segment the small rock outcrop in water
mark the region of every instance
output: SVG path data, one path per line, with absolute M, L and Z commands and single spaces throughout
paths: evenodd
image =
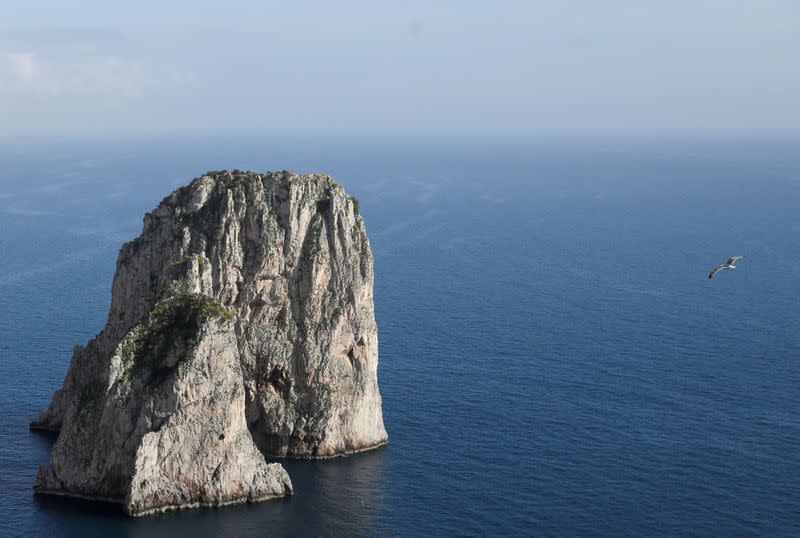
M 267 464 L 264 456 L 329 457 L 375 448 L 386 442 L 377 377 L 378 344 L 373 301 L 373 260 L 358 203 L 326 175 L 264 174 L 236 172 L 210 172 L 171 194 L 145 218 L 142 236 L 122 246 L 113 283 L 111 307 L 105 328 L 84 347 L 76 346 L 64 385 L 30 427 L 61 432 L 52 450 L 50 468 L 41 467 L 35 482 L 36 492 L 120 502 L 130 515 L 141 515 L 170 509 L 247 502 L 283 496 L 292 492 L 291 482 L 281 464 Z

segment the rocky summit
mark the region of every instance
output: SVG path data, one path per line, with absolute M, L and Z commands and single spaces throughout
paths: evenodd
M 173 509 L 257 501 L 292 494 L 291 480 L 280 463 L 267 464 L 265 457 L 324 458 L 354 453 L 380 446 L 387 441 L 377 380 L 378 346 L 373 297 L 373 259 L 358 202 L 328 176 L 284 172 L 262 174 L 236 171 L 209 172 L 173 192 L 145 217 L 142 235 L 121 247 L 113 283 L 111 307 L 104 329 L 84 347 L 76 346 L 64 384 L 31 427 L 59 432 L 48 467 L 40 467 L 34 488 L 39 493 L 119 502 L 131 516 Z

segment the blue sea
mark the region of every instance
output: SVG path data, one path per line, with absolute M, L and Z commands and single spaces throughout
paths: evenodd
M 242 135 L 0 140 L 0 536 L 537 536 L 800 535 L 800 139 L 751 136 L 301 136 Z M 53 438 L 28 431 L 28 425 L 62 383 L 74 344 L 83 344 L 104 326 L 118 247 L 140 233 L 142 216 L 172 190 L 211 168 L 329 172 L 360 200 L 375 255 L 375 297 L 380 336 L 380 381 L 390 445 L 370 453 L 327 462 L 284 461 L 297 494 L 281 501 L 128 520 L 114 507 L 32 495 L 36 468 L 47 461 Z M 708 280 L 708 270 L 733 255 L 745 255 L 736 268 Z

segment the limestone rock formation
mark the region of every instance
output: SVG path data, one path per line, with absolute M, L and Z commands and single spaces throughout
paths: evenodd
M 50 468 L 41 467 L 35 485 L 36 492 L 121 502 L 131 516 L 169 509 L 256 501 L 292 493 L 291 481 L 280 464 L 267 464 L 264 456 L 329 457 L 370 449 L 386 443 L 377 378 L 377 336 L 373 300 L 373 260 L 358 203 L 327 175 L 233 172 L 210 172 L 169 195 L 145 219 L 141 236 L 122 247 L 117 264 L 108 319 L 104 329 L 84 347 L 76 346 L 64 385 L 30 427 L 60 432 L 52 451 Z

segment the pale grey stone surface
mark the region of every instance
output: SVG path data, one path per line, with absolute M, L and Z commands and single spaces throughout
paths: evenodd
M 331 457 L 373 448 L 386 442 L 377 377 L 377 336 L 373 300 L 373 259 L 357 202 L 326 175 L 262 174 L 236 172 L 210 172 L 171 194 L 145 218 L 143 235 L 121 248 L 112 290 L 112 302 L 106 328 L 84 348 L 76 347 L 64 385 L 31 427 L 61 431 L 52 452 L 50 469 L 40 469 L 35 488 L 40 492 L 122 502 L 129 514 L 139 515 L 167 509 L 254 501 L 291 494 L 291 483 L 282 465 L 266 463 L 264 456 Z

